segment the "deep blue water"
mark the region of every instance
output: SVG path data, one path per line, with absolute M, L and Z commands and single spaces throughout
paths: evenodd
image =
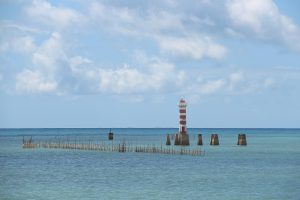
M 22 149 L 21 145 L 23 136 L 32 136 L 37 141 L 62 139 L 88 141 L 102 141 L 107 142 L 107 135 L 108 129 L 0 129 L 0 199 L 12 200 L 17 199 L 73 199 L 209 199 L 244 199 L 260 199 L 285 200 L 290 199 L 299 200 L 300 194 L 300 129 L 189 129 L 191 147 L 196 148 L 196 134 L 202 132 L 204 145 L 200 148 L 206 152 L 205 156 L 197 157 L 191 156 L 130 153 L 125 153 L 71 150 L 47 149 Z M 116 143 L 123 140 L 131 144 L 151 144 L 160 145 L 165 143 L 165 133 L 175 133 L 177 129 L 113 129 Z M 246 133 L 248 146 L 244 147 L 237 146 L 237 133 Z M 219 133 L 220 146 L 208 146 L 211 133 Z

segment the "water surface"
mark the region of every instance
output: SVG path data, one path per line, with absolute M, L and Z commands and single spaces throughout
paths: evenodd
M 0 129 L 0 199 L 38 199 L 52 200 L 63 199 L 171 199 L 206 199 L 210 200 L 227 199 L 281 199 L 299 199 L 300 193 L 300 129 L 189 129 L 191 148 L 197 148 L 196 143 L 197 135 L 200 131 L 203 135 L 204 145 L 200 148 L 206 152 L 205 156 L 197 157 L 193 156 L 127 153 L 49 149 L 22 149 L 21 145 L 23 136 L 33 136 L 34 140 L 41 141 L 60 138 L 85 141 L 94 140 L 107 142 L 107 135 L 108 129 Z M 177 129 L 113 129 L 116 143 L 124 140 L 128 143 L 136 144 L 165 145 L 165 133 L 175 133 Z M 236 145 L 238 133 L 246 133 L 248 146 L 242 147 Z M 219 133 L 220 146 L 209 146 L 210 133 Z

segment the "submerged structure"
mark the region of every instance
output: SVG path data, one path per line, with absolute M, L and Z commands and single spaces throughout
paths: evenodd
M 186 110 L 187 104 L 185 100 L 183 99 L 181 99 L 178 106 L 179 106 L 179 145 L 189 145 L 189 135 L 187 134 L 186 117 Z

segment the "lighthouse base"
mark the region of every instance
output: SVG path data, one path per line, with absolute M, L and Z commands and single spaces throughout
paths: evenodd
M 180 134 L 179 137 L 179 144 L 182 145 L 189 145 L 189 135 L 187 134 Z

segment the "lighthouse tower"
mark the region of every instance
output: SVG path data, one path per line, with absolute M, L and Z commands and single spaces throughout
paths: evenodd
M 178 106 L 179 106 L 179 144 L 182 145 L 189 145 L 189 137 L 187 133 L 186 120 L 186 110 L 187 104 L 184 99 L 181 99 Z

